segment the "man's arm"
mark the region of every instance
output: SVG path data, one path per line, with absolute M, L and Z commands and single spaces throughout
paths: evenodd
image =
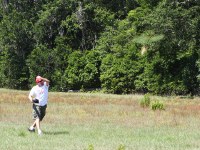
M 51 82 L 46 78 L 41 77 L 41 78 L 45 83 L 46 81 L 46 85 L 49 86 L 49 82 Z
M 33 98 L 30 93 L 28 97 L 31 102 L 33 102 Z

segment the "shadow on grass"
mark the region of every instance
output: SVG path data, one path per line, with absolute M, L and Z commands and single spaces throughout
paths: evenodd
M 69 132 L 67 131 L 43 131 L 44 134 L 51 135 L 65 135 L 63 134 L 69 135 Z

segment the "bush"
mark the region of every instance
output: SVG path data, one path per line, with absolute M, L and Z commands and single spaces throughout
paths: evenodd
M 68 89 L 76 90 L 85 89 L 96 88 L 100 88 L 100 75 L 99 68 L 100 66 L 99 53 L 95 51 L 82 52 L 78 51 L 75 51 L 69 55 L 68 64 L 68 66 L 65 72 L 66 81 L 68 85 Z
M 159 101 L 155 101 L 151 106 L 151 109 L 155 111 L 156 110 L 164 110 L 165 108 L 164 109 L 164 104 L 163 103 Z
M 91 144 L 90 144 L 87 149 L 88 150 L 94 150 L 94 146 Z
M 145 94 L 143 99 L 140 101 L 140 105 L 143 107 L 149 107 L 150 103 L 150 94 Z
M 118 148 L 118 150 L 125 150 L 125 146 L 121 144 L 120 144 Z
M 121 58 L 117 56 L 109 54 L 102 60 L 101 71 L 101 73 L 100 78 L 102 87 L 105 91 L 109 93 L 120 94 L 124 94 L 131 93 L 135 88 L 134 83 L 136 76 L 136 72 L 137 68 L 135 62 L 132 60 L 128 59 L 128 56 L 124 57 L 126 58 Z

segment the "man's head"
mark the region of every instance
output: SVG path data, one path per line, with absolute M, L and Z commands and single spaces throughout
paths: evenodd
M 37 76 L 35 81 L 36 81 L 37 84 L 42 85 L 44 84 L 41 76 Z

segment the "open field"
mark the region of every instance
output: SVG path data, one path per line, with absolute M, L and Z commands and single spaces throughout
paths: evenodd
M 144 97 L 141 95 L 117 95 L 90 93 L 62 93 L 50 92 L 49 97 L 49 104 L 47 110 L 47 114 L 41 125 L 44 133 L 42 136 L 38 136 L 37 133 L 30 133 L 26 130 L 32 122 L 31 109 L 32 106 L 28 99 L 28 91 L 20 91 L 0 89 L 0 149 L 3 150 L 94 150 L 178 150 L 195 150 L 200 149 L 200 99 L 198 97 L 191 99 L 176 97 L 164 97 L 152 96 L 150 101 L 158 100 L 164 103 L 166 109 L 162 111 L 153 111 L 150 107 L 146 108 L 142 108 L 140 105 L 140 100 Z

